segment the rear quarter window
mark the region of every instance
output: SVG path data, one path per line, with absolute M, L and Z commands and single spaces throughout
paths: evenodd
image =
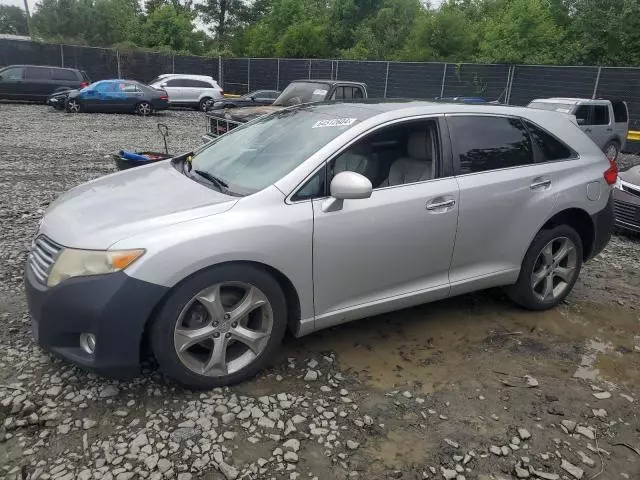
M 624 123 L 628 122 L 628 114 L 626 104 L 622 101 L 612 101 L 613 110 L 614 114 L 614 119 L 616 123 Z
M 74 71 L 63 69 L 52 69 L 52 80 L 73 81 L 78 81 L 78 77 Z
M 608 105 L 594 105 L 594 118 L 593 125 L 605 125 L 609 124 L 610 119 L 609 114 L 609 110 Z
M 575 158 L 576 154 L 573 150 L 550 133 L 534 124 L 525 120 L 524 122 L 528 130 L 537 153 L 535 160 L 538 162 L 554 161 L 572 158 Z

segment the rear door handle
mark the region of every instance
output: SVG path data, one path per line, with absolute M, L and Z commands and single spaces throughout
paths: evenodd
M 427 203 L 426 208 L 426 209 L 430 211 L 442 209 L 454 206 L 455 204 L 455 200 L 453 199 L 449 199 L 451 200 L 447 200 L 439 202 L 431 203 Z
M 551 186 L 551 179 L 536 179 L 531 183 L 530 188 L 533 190 L 545 189 Z

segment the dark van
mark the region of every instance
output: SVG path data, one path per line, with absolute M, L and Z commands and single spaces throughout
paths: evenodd
M 44 102 L 50 94 L 66 89 L 76 89 L 88 86 L 91 82 L 86 72 L 77 69 L 46 66 L 16 65 L 0 68 L 0 99 L 38 101 Z

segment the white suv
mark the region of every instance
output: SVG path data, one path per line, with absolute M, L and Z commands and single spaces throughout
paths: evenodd
M 223 98 L 223 90 L 212 76 L 181 74 L 163 74 L 153 80 L 150 84 L 153 88 L 162 89 L 168 93 L 171 106 L 189 106 L 196 107 L 203 111 L 215 101 Z

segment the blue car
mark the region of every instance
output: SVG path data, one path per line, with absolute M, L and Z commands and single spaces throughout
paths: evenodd
M 116 79 L 118 80 L 104 80 L 96 82 L 79 90 L 71 90 L 52 95 L 47 102 L 60 110 L 63 105 L 65 110 L 70 113 L 89 112 L 111 112 L 136 113 L 142 115 L 149 115 L 156 111 L 169 109 L 168 94 L 163 90 L 159 90 L 136 81 Z

